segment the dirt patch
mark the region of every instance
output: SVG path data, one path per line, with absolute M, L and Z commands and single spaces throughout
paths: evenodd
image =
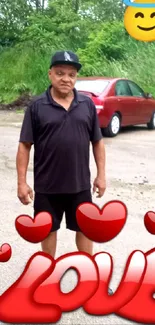
M 0 127 L 3 127 L 4 125 L 5 129 L 10 126 L 15 127 L 21 127 L 24 115 L 24 111 L 22 111 L 19 113 L 16 112 L 18 111 L 14 111 L 8 110 L 10 111 L 4 110 L 0 110 Z
M 27 107 L 31 102 L 33 99 L 35 97 L 27 93 L 26 94 L 22 94 L 19 98 L 11 103 L 7 104 L 0 103 L 0 110 L 3 111 L 15 111 L 21 109 L 26 110 Z

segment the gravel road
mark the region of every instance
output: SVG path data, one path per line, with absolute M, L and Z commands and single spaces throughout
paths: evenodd
M 122 276 L 127 259 L 131 252 L 138 249 L 146 252 L 155 246 L 155 237 L 147 232 L 143 222 L 145 213 L 150 210 L 155 210 L 155 131 L 148 131 L 145 126 L 123 129 L 118 136 L 114 138 L 104 138 L 106 150 L 106 159 L 107 189 L 103 199 L 97 199 L 94 195 L 94 202 L 101 208 L 106 202 L 117 199 L 122 201 L 126 204 L 128 211 L 128 219 L 121 233 L 114 239 L 106 244 L 94 244 L 94 253 L 102 251 L 110 253 L 113 258 L 114 266 L 114 270 L 110 285 L 115 292 Z M 8 242 L 12 247 L 12 258 L 6 263 L 1 263 L 0 288 L 0 295 L 15 282 L 21 274 L 26 263 L 33 253 L 40 251 L 40 244 L 32 244 L 25 241 L 18 234 L 15 229 L 14 223 L 17 216 L 25 213 L 31 215 L 33 214 L 32 205 L 24 207 L 19 201 L 16 195 L 16 177 L 15 160 L 21 124 L 24 115 L 13 112 L 4 112 L 0 111 L 0 118 L 0 204 L 1 208 L 0 229 L 0 246 L 4 243 Z M 101 317 L 96 317 L 88 315 L 81 309 L 74 312 L 63 314 L 62 319 L 56 324 L 95 324 L 124 324 L 135 324 L 134 322 L 112 315 Z M 61 229 L 59 232 L 58 243 L 57 256 L 76 250 L 73 233 L 66 230 L 64 220 Z M 72 290 L 76 284 L 76 276 L 74 271 L 69 271 L 63 278 L 61 286 L 65 292 Z M 96 168 L 91 148 L 90 149 L 90 165 L 92 182 L 96 175 Z M 28 173 L 28 184 L 33 187 L 33 178 L 32 167 L 33 151 L 32 149 Z

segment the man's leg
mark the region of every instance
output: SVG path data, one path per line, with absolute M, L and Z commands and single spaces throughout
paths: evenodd
M 91 255 L 92 257 L 93 253 L 93 242 L 86 237 L 85 236 L 82 232 L 78 231 L 76 233 L 76 245 L 78 250 L 81 251 L 85 252 Z
M 34 206 L 34 216 L 36 215 L 40 212 L 45 212 L 45 211 L 50 213 L 52 217 L 52 227 L 51 231 L 41 244 L 42 250 L 43 252 L 48 254 L 52 256 L 54 258 L 56 253 L 57 239 L 57 231 L 60 227 L 60 226 L 62 219 L 63 214 L 63 210 L 61 202 L 61 196 L 53 194 L 54 195 L 48 195 L 40 193 L 35 193 Z
M 65 210 L 66 214 L 66 218 L 67 228 L 71 230 L 76 231 L 76 242 L 77 248 L 79 251 L 87 253 L 92 256 L 93 254 L 93 242 L 88 239 L 81 231 L 77 223 L 76 216 L 76 211 L 78 206 L 83 203 L 92 202 L 92 200 L 91 191 L 87 190 L 89 191 L 86 191 L 71 195 L 66 200 L 66 206 Z M 113 292 L 109 287 L 108 289 L 108 294 L 112 296 Z
M 88 202 L 92 202 L 92 198 L 91 191 L 89 190 L 85 190 L 87 191 L 84 191 L 66 196 L 66 201 L 65 199 L 66 205 L 65 209 L 66 213 L 66 218 L 67 228 L 76 232 L 75 240 L 76 242 L 77 250 L 85 252 L 91 255 L 93 255 L 93 242 L 86 237 L 81 231 L 77 223 L 76 216 L 76 212 L 77 208 L 80 204 Z
M 41 242 L 42 250 L 43 252 L 48 254 L 52 256 L 54 258 L 56 253 L 57 237 L 57 231 L 53 232 L 52 231 L 42 243 Z

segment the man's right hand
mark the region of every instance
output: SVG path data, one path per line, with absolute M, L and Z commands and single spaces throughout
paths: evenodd
M 25 205 L 27 205 L 32 202 L 30 201 L 33 200 L 33 191 L 27 183 L 23 183 L 23 184 L 18 185 L 18 197 L 21 202 Z

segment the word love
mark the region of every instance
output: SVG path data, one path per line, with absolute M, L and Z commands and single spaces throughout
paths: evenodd
M 15 283 L 0 296 L 0 321 L 11 323 L 54 323 L 60 320 L 63 312 L 69 312 L 77 309 L 81 307 L 90 315 L 106 315 L 114 313 L 121 317 L 144 323 L 155 323 L 155 302 L 152 296 L 155 289 L 155 280 L 154 276 L 155 264 L 155 249 L 145 253 L 137 250 L 131 253 L 126 264 L 123 276 L 119 285 L 115 293 L 111 296 L 108 295 L 108 287 L 113 271 L 113 262 L 110 254 L 103 252 L 96 254 L 92 257 L 85 253 L 76 252 L 64 255 L 55 260 L 47 254 L 40 252 L 33 255 L 29 260 L 23 273 Z M 74 269 L 77 273 L 79 281 L 76 287 L 69 293 L 63 293 L 60 288 L 60 283 L 63 276 L 69 269 Z

